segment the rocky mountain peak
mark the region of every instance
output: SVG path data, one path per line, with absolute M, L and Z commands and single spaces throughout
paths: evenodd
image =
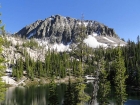
M 35 22 L 27 26 L 26 26 L 20 30 L 17 34 L 23 37 L 32 38 L 30 37 L 39 38 L 48 38 L 50 41 L 50 43 L 55 43 L 53 42 L 61 43 L 63 42 L 65 44 L 69 43 L 70 41 L 74 41 L 75 38 L 77 33 L 78 33 L 78 26 L 79 28 L 81 24 L 81 20 L 79 19 L 75 19 L 70 17 L 66 17 L 59 15 L 53 15 L 43 20 L 38 20 Z M 112 37 L 119 38 L 117 34 L 115 32 L 113 28 L 109 28 L 109 27 L 96 21 L 89 20 L 86 20 L 82 21 L 86 29 L 87 36 L 88 35 L 92 35 L 93 33 L 97 33 L 97 35 L 102 36 L 108 36 Z

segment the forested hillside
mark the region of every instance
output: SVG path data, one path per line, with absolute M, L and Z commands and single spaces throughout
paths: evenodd
M 13 76 L 17 77 L 17 79 L 20 79 L 23 75 L 23 71 L 25 71 L 27 72 L 27 76 L 32 79 L 36 77 L 52 77 L 53 75 L 56 77 L 64 78 L 65 77 L 68 75 L 72 75 L 76 77 L 79 75 L 79 65 L 81 65 L 81 62 L 83 63 L 83 67 L 84 75 L 89 74 L 95 75 L 95 71 L 100 68 L 98 68 L 98 64 L 102 58 L 105 62 L 105 70 L 108 71 L 109 75 L 108 78 L 113 84 L 115 73 L 114 66 L 115 68 L 114 62 L 116 59 L 118 48 L 111 48 L 105 49 L 103 48 L 93 49 L 85 45 L 82 51 L 80 48 L 74 50 L 70 52 L 56 52 L 54 49 L 53 51 L 49 50 L 45 52 L 45 54 L 44 61 L 40 60 L 40 58 L 39 56 L 37 60 L 35 60 L 28 54 L 26 50 L 24 51 L 23 52 L 23 56 L 16 60 L 16 64 L 13 65 Z M 139 50 L 140 52 L 140 45 L 139 38 L 138 36 L 138 40 L 136 43 L 132 41 L 128 41 L 128 45 L 120 48 L 122 52 L 122 57 L 124 60 L 125 65 L 126 69 L 126 73 L 124 74 L 128 75 L 128 77 L 126 81 L 127 85 L 136 86 L 140 86 L 140 72 L 139 67 L 140 59 L 140 55 Z M 81 56 L 82 58 L 82 62 L 81 60 Z M 24 58 L 26 59 L 21 59 Z
M 45 78 L 50 80 L 61 79 L 62 79 L 69 76 L 75 77 L 76 83 L 83 83 L 83 79 L 85 75 L 93 75 L 97 80 L 98 81 L 93 84 L 95 84 L 95 88 L 94 89 L 99 91 L 98 92 L 100 96 L 97 97 L 101 97 L 99 101 L 102 103 L 103 102 L 107 103 L 108 101 L 106 99 L 111 90 L 112 85 L 115 89 L 116 93 L 116 99 L 119 100 L 118 103 L 123 103 L 126 99 L 127 94 L 126 93 L 126 88 L 130 88 L 135 90 L 139 90 L 140 88 L 140 71 L 139 67 L 140 59 L 140 39 L 138 35 L 137 42 L 134 42 L 129 40 L 127 46 L 119 47 L 121 46 L 106 49 L 102 47 L 94 49 L 81 42 L 77 47 L 77 48 L 69 52 L 57 52 L 57 50 L 51 50 L 49 49 L 43 53 L 42 54 L 45 54 L 43 59 L 40 52 L 39 56 L 34 59 L 31 54 L 28 53 L 26 49 L 22 50 L 18 50 L 16 51 L 20 51 L 21 56 L 18 58 L 13 62 L 11 62 L 12 69 L 13 71 L 12 76 L 16 78 L 17 81 L 21 79 L 24 75 L 25 76 L 31 80 L 33 80 L 36 78 Z M 34 48 L 30 46 L 34 42 L 32 38 L 30 43 L 26 44 L 27 42 L 21 46 L 15 45 L 16 49 L 21 49 L 24 45 L 25 49 L 26 47 L 30 47 L 31 49 L 35 49 L 39 47 L 37 44 Z M 82 86 L 82 87 L 78 89 L 82 89 L 83 86 L 78 84 L 74 86 Z M 98 90 L 98 86 L 99 86 L 99 90 Z

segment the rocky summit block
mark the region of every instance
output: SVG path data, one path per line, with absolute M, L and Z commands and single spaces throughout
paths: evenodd
M 87 35 L 93 35 L 95 33 L 100 36 L 108 36 L 116 38 L 120 38 L 119 37 L 115 32 L 114 29 L 110 28 L 107 26 L 96 21 L 88 20 L 84 20 L 82 21 L 78 19 L 76 19 L 69 17 L 64 17 L 59 15 L 55 15 L 50 17 L 43 20 L 38 20 L 32 24 L 28 25 L 23 28 L 18 32 L 16 34 L 20 35 L 21 37 L 32 38 L 30 37 L 39 38 L 44 38 L 49 39 L 50 43 L 56 43 L 54 42 L 66 44 L 72 41 L 74 42 L 77 37 L 78 32 L 79 34 L 81 23 L 85 27 L 85 31 Z

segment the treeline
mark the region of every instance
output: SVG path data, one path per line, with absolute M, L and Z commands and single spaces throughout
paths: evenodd
M 122 55 L 122 56 L 124 60 L 126 70 L 126 74 L 128 77 L 126 80 L 126 85 L 129 86 L 140 87 L 140 39 L 138 35 L 137 40 L 137 42 L 132 41 L 128 40 L 127 42 L 127 46 L 121 47 Z M 115 73 L 114 68 L 115 65 L 113 65 L 113 61 L 115 61 L 115 59 L 117 52 L 116 48 L 114 49 L 110 49 L 104 50 L 106 51 L 102 53 L 105 53 L 101 55 L 105 55 L 104 58 L 105 56 L 105 60 L 107 64 L 106 66 L 106 70 L 109 70 L 110 72 L 110 76 L 108 76 L 112 79 L 110 80 L 113 80 L 114 74 Z
M 69 53 L 65 52 L 58 53 L 54 51 L 50 51 L 50 50 L 46 52 L 45 57 L 45 61 L 41 61 L 40 57 L 39 56 L 37 61 L 33 60 L 29 54 L 25 51 L 23 51 L 23 55 L 25 58 L 22 57 L 16 61 L 16 65 L 15 63 L 13 67 L 13 73 L 11 74 L 19 79 L 23 76 L 23 71 L 26 72 L 28 77 L 32 79 L 34 79 L 36 76 L 37 78 L 44 77 L 49 77 L 47 78 L 54 76 L 59 78 L 63 78 L 70 75 L 77 77 L 80 75 L 79 69 L 81 64 L 81 62 L 78 58 L 74 58 L 72 54 L 70 55 Z M 90 62 L 86 60 L 85 64 L 84 65 L 85 69 L 84 67 L 85 71 L 86 69 L 85 73 L 93 73 L 93 72 Z M 87 65 L 88 63 L 89 65 L 89 66 Z M 86 59 L 88 59 L 87 57 Z
M 127 80 L 127 85 L 138 87 L 140 87 L 140 38 L 138 35 L 137 40 L 137 42 L 136 43 L 132 41 L 130 41 L 129 39 L 128 44 L 124 49 L 123 47 L 123 52 L 125 60 L 125 66 L 127 70 L 128 79 Z
M 38 60 L 36 61 L 35 62 L 25 50 L 23 54 L 23 55 L 25 58 L 24 60 L 22 57 L 16 61 L 16 63 L 13 68 L 13 76 L 16 76 L 18 79 L 23 76 L 23 70 L 26 71 L 28 77 L 32 79 L 33 79 L 36 77 L 52 77 L 52 75 L 55 75 L 56 77 L 63 78 L 69 75 L 69 73 L 74 76 L 78 76 L 79 74 L 79 66 L 82 62 L 84 74 L 84 75 L 89 74 L 95 75 L 95 70 L 98 69 L 97 64 L 100 60 L 101 59 L 103 58 L 105 62 L 105 68 L 109 73 L 108 80 L 109 78 L 112 84 L 114 82 L 113 78 L 115 74 L 113 62 L 115 61 L 117 52 L 117 48 L 111 48 L 105 49 L 101 48 L 97 49 L 92 49 L 88 47 L 85 47 L 83 51 L 83 53 L 81 53 L 81 49 L 77 49 L 71 52 L 62 52 L 60 53 L 53 51 L 48 50 L 45 55 L 45 61 L 41 61 L 38 56 Z M 136 39 L 138 39 L 136 43 L 132 41 L 129 40 L 127 46 L 121 47 L 122 54 L 124 61 L 126 69 L 126 75 L 128 75 L 128 77 L 126 81 L 127 85 L 134 86 L 140 86 L 140 66 L 139 68 L 140 62 L 140 44 L 139 37 Z

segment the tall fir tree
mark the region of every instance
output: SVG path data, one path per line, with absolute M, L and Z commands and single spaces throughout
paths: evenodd
M 54 76 L 52 76 L 52 79 L 49 85 L 49 104 L 47 105 L 59 105 L 58 101 L 58 97 L 56 93 L 56 87 L 57 89 L 56 84 L 54 80 Z
M 76 55 L 80 61 L 79 63 L 78 61 L 77 69 L 75 71 L 76 76 L 78 77 L 77 81 L 75 85 L 75 101 L 76 105 L 84 105 L 90 98 L 84 91 L 86 87 L 87 86 L 83 83 L 83 79 L 82 77 L 84 73 L 84 62 L 83 64 L 84 59 L 83 59 L 86 54 L 85 49 L 86 51 L 86 47 L 84 43 L 83 42 L 83 41 L 86 37 L 87 36 L 86 32 L 86 28 L 84 24 L 83 17 L 84 19 L 83 14 L 81 20 L 81 25 L 79 27 L 77 35 L 78 36 L 77 39 L 78 44 L 77 47 L 78 49 L 74 51 L 74 55 Z M 74 68 L 75 70 L 75 67 Z
M 4 59 L 1 55 L 0 58 L 0 101 L 3 101 L 4 100 L 5 88 L 5 83 L 3 82 L 1 77 L 5 74 L 4 73 L 5 66 L 3 66 L 4 60 Z M 0 55 L 2 52 L 2 46 L 1 45 L 3 41 L 1 36 L 0 38 Z
M 75 103 L 74 99 L 75 101 L 74 96 L 74 87 L 72 83 L 71 82 L 70 78 L 69 77 L 69 82 L 67 86 L 67 91 L 66 89 L 64 97 L 64 101 L 63 105 L 75 105 Z
M 74 92 L 75 97 L 75 101 L 76 105 L 84 105 L 86 101 L 87 103 L 90 99 L 90 96 L 85 93 L 84 91 L 86 87 L 86 85 L 82 82 L 84 82 L 82 77 L 84 72 L 83 71 L 81 62 L 79 62 L 78 69 L 79 69 L 78 72 L 79 70 L 77 81 L 75 84 L 75 94 Z
M 2 20 L 0 20 L 0 102 L 4 100 L 5 94 L 5 89 L 6 91 L 5 87 L 5 83 L 3 82 L 1 77 L 4 75 L 4 71 L 5 67 L 3 64 L 5 61 L 3 57 L 1 56 L 2 50 L 2 44 L 4 43 L 3 40 L 2 36 L 4 35 L 3 31 L 4 33 L 4 26 L 1 26 Z M 1 16 L 1 12 L 0 14 Z
M 19 73 L 20 79 L 23 75 L 23 62 L 22 57 L 20 57 L 19 62 Z
M 81 83 L 81 80 L 78 80 L 75 85 L 75 86 L 74 90 L 75 88 L 74 93 L 74 98 L 75 96 L 74 101 L 75 105 L 86 105 L 84 104 L 90 100 L 90 96 L 85 93 L 84 91 L 86 87 L 87 86 L 83 83 Z
M 122 57 L 122 52 L 120 47 L 117 48 L 116 58 L 114 62 L 115 77 L 114 78 L 115 89 L 115 93 L 117 105 L 123 105 L 126 100 L 126 95 L 127 97 L 126 90 L 126 86 L 125 81 L 127 77 L 126 74 L 126 69 L 123 56 Z
M 100 70 L 99 79 L 99 88 L 97 96 L 98 98 L 99 105 L 107 105 L 109 104 L 108 100 L 110 91 L 111 86 L 110 88 L 110 83 L 107 78 L 108 76 L 108 72 L 109 71 L 105 70 L 105 62 L 103 58 L 101 60 Z

